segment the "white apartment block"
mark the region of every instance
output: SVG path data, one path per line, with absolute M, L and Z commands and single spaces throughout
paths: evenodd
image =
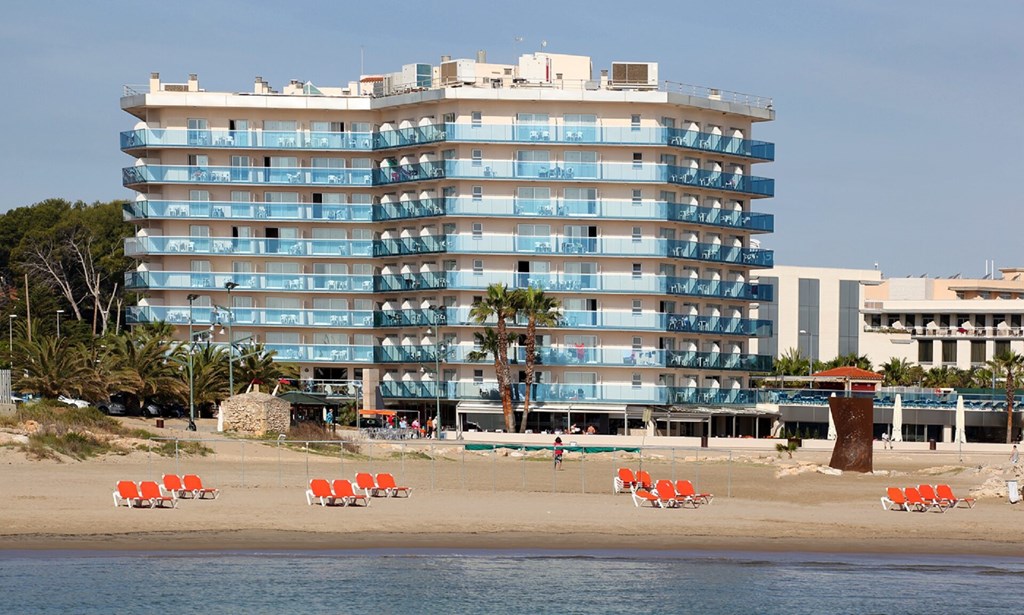
M 753 406 L 747 374 L 769 368 L 771 357 L 757 354 L 751 341 L 770 332 L 769 324 L 752 316 L 751 305 L 772 298 L 770 285 L 751 283 L 752 272 L 772 265 L 772 252 L 752 247 L 752 236 L 773 231 L 773 218 L 758 206 L 775 191 L 773 181 L 756 175 L 756 164 L 774 159 L 774 145 L 750 139 L 754 124 L 775 118 L 770 99 L 658 81 L 655 63 L 617 63 L 595 78 L 588 57 L 537 53 L 520 56 L 517 64 L 488 64 L 483 57 L 407 65 L 400 71 L 333 87 L 295 80 L 278 92 L 258 76 L 251 92 L 206 91 L 193 74 L 185 83 L 165 83 L 154 73 L 147 86 L 127 86 L 120 106 L 138 122 L 121 136 L 121 149 L 135 161 L 123 171 L 123 184 L 137 193 L 124 214 L 138 229 L 125 248 L 138 262 L 126 284 L 144 297 L 129 310 L 129 322 L 166 321 L 180 326 L 230 322 L 233 340 L 257 339 L 316 383 L 367 378 L 388 406 L 432 409 L 439 398 L 446 425 L 458 416 L 496 417 L 501 414 L 492 362 L 469 360 L 478 326 L 469 320 L 469 309 L 490 284 L 540 287 L 561 301 L 566 318 L 560 326 L 540 331 L 536 428 L 558 427 L 570 411 L 612 433 L 646 408 Z M 522 346 L 511 352 L 523 364 Z

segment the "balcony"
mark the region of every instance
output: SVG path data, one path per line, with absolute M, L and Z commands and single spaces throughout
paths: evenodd
M 774 219 L 772 215 L 742 211 L 735 211 L 663 202 L 594 199 L 586 200 L 553 199 L 465 198 L 450 198 L 445 201 L 445 214 L 453 216 L 489 217 L 557 217 L 562 218 L 678 221 L 695 224 L 770 233 L 774 231 Z
M 653 238 L 609 237 L 571 237 L 552 235 L 547 236 L 497 235 L 480 236 L 452 235 L 447 237 L 446 252 L 451 253 L 482 254 L 557 254 L 581 256 L 613 256 L 669 258 L 738 264 L 759 267 L 771 267 L 773 262 L 773 251 L 735 246 L 731 247 L 715 244 Z
M 188 201 L 142 200 L 123 204 L 124 220 L 145 219 L 172 219 L 177 218 L 215 220 L 221 219 L 234 220 L 302 221 L 315 220 L 372 222 L 373 205 L 367 204 L 313 203 L 250 203 L 223 201 Z
M 256 167 L 173 165 L 138 165 L 123 168 L 123 185 L 128 186 L 143 184 L 201 184 L 315 186 L 368 186 L 373 184 L 373 170 L 361 169 L 318 167 Z
M 373 206 L 373 220 L 382 221 L 418 218 L 445 215 L 445 199 L 423 199 L 421 200 L 410 200 L 394 202 L 382 203 Z
M 468 142 L 527 143 L 542 144 L 550 143 L 580 145 L 616 145 L 669 146 L 694 151 L 701 151 L 762 161 L 774 161 L 774 144 L 770 143 L 695 131 L 657 127 L 604 126 L 589 124 L 446 124 L 447 141 Z
M 374 254 L 376 240 L 334 239 L 307 239 L 204 237 L 144 236 L 125 239 L 125 256 L 189 254 L 218 255 L 241 255 L 258 256 L 275 255 L 299 257 L 336 257 L 371 258 Z
M 300 274 L 259 274 L 215 273 L 156 271 L 132 271 L 125 274 L 125 287 L 134 290 L 211 289 L 223 289 L 226 282 L 236 283 L 239 291 L 274 291 L 339 292 L 370 293 L 374 292 L 374 275 Z
M 957 327 L 941 326 L 930 326 L 888 327 L 865 325 L 864 332 L 884 333 L 894 335 L 907 335 L 917 338 L 928 338 L 1015 339 L 1024 338 L 1024 328 L 1007 326 L 985 327 L 963 326 Z
M 142 148 L 179 148 L 246 149 L 322 151 L 369 151 L 373 150 L 374 133 L 342 132 L 241 130 L 209 129 L 165 129 L 149 128 L 120 132 L 120 145 L 122 150 L 127 151 Z
M 246 308 L 232 308 L 232 323 L 236 326 L 242 325 L 275 327 L 273 326 L 340 328 L 356 328 L 365 329 L 374 327 L 374 312 L 362 310 L 325 310 Z M 126 323 L 131 324 L 162 322 L 177 324 L 187 324 L 189 320 L 189 310 L 187 306 L 129 306 L 126 310 Z M 215 308 L 205 307 L 192 307 L 192 322 L 200 325 L 226 322 L 226 314 Z
M 412 127 L 372 133 L 361 132 L 283 131 L 209 129 L 151 128 L 120 132 L 120 147 L 124 151 L 146 148 L 188 148 L 323 151 L 372 151 L 416 146 L 444 141 L 471 142 L 643 146 L 668 146 L 690 151 L 706 152 L 760 161 L 774 161 L 774 144 L 766 142 L 695 131 L 657 127 L 602 126 L 595 124 L 449 124 Z
M 373 184 L 377 186 L 387 185 L 432 179 L 445 178 L 445 171 L 444 164 L 439 162 L 424 162 L 420 163 L 388 166 L 381 167 L 373 170 Z
M 374 240 L 373 251 L 374 256 L 393 256 L 437 253 L 446 251 L 446 238 L 427 235 L 415 237 L 405 237 Z

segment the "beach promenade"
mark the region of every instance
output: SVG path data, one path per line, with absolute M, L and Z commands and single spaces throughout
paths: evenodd
M 12 448 L 0 449 L 1 549 L 255 550 L 275 549 L 426 548 L 665 549 L 1019 555 L 1024 549 L 1024 538 L 1014 529 L 1024 522 L 1024 504 L 1010 505 L 994 486 L 1020 474 L 1010 466 L 1006 445 L 966 445 L 963 451 L 927 451 L 927 444 L 902 444 L 895 450 L 875 450 L 874 474 L 829 475 L 820 471 L 831 455 L 831 442 L 810 442 L 791 459 L 774 451 L 774 441 L 713 441 L 710 448 L 647 448 L 641 464 L 654 478 L 687 479 L 716 496 L 713 503 L 694 510 L 636 508 L 629 494 L 612 494 L 612 478 L 617 467 L 638 468 L 640 456 L 622 452 L 567 453 L 562 470 L 554 471 L 549 451 L 493 450 L 419 442 L 409 445 L 312 447 L 221 440 L 206 443 L 214 452 L 206 456 L 163 457 L 143 451 L 82 462 L 30 461 Z M 218 500 L 183 500 L 175 510 L 132 510 L 112 507 L 111 493 L 117 480 L 159 480 L 163 473 L 195 473 L 223 492 Z M 307 506 L 304 494 L 309 478 L 349 478 L 363 471 L 390 472 L 414 491 L 409 499 L 374 498 L 369 508 Z M 921 483 L 949 483 L 958 495 L 981 495 L 976 508 L 924 513 L 886 512 L 879 503 L 887 486 L 909 486 Z M 572 436 L 580 445 L 606 446 L 604 441 Z M 186 438 L 197 435 L 166 428 L 161 435 Z M 213 437 L 202 425 L 198 437 Z M 648 447 L 662 439 L 645 439 Z

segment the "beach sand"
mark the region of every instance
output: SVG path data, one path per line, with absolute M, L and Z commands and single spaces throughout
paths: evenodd
M 875 474 L 826 475 L 815 470 L 831 456 L 826 452 L 798 451 L 793 459 L 781 458 L 767 447 L 730 458 L 715 450 L 658 456 L 642 462 L 655 478 L 690 478 L 700 490 L 715 493 L 714 502 L 694 510 L 636 508 L 629 494 L 612 494 L 612 478 L 618 466 L 637 467 L 637 459 L 621 455 L 567 456 L 563 470 L 555 471 L 546 453 L 523 457 L 454 451 L 439 460 L 386 447 L 351 454 L 317 454 L 270 444 L 217 442 L 212 456 L 175 458 L 140 452 L 80 462 L 28 461 L 23 453 L 0 447 L 0 550 L 173 550 L 448 549 L 616 549 L 916 553 L 1019 556 L 1024 554 L 1024 538 L 1017 528 L 1024 522 L 1024 503 L 1013 507 L 1003 498 L 983 497 L 973 509 L 959 508 L 945 514 L 883 511 L 879 499 L 886 487 L 945 482 L 961 496 L 1010 471 L 1002 455 L 977 453 L 965 456 L 964 463 L 948 453 L 913 454 L 894 451 L 875 457 Z M 182 500 L 176 510 L 115 509 L 111 495 L 117 480 L 157 480 L 164 473 L 196 473 L 223 493 L 217 500 Z M 353 478 L 355 471 L 388 471 L 414 490 L 410 499 L 374 498 L 369 508 L 308 506 L 304 494 L 309 478 Z

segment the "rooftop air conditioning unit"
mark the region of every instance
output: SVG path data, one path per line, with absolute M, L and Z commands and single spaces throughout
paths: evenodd
M 617 89 L 656 89 L 658 85 L 658 64 L 654 62 L 641 63 L 637 62 L 612 62 L 610 86 Z
M 465 84 L 474 84 L 476 81 L 475 69 L 477 64 L 471 60 L 461 59 L 442 63 L 440 64 L 440 77 L 442 86 L 453 86 Z

